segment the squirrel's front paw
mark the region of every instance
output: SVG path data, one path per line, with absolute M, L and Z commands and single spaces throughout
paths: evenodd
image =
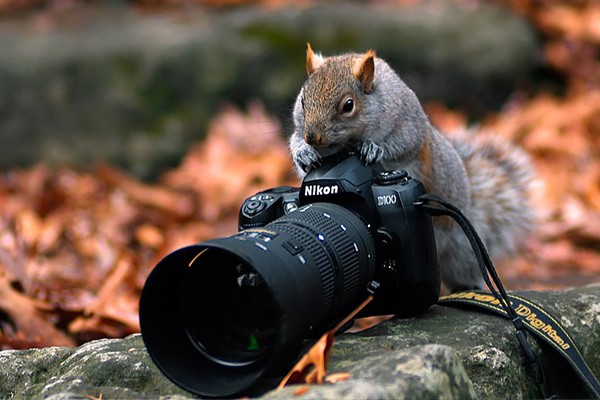
M 372 164 L 380 160 L 383 156 L 384 152 L 383 148 L 379 146 L 372 141 L 368 140 L 369 141 L 362 142 L 359 147 L 360 155 L 361 160 L 367 165 Z
M 321 165 L 321 158 L 319 154 L 311 147 L 307 145 L 303 147 L 298 151 L 293 154 L 293 160 L 298 167 L 307 173 L 313 169 Z

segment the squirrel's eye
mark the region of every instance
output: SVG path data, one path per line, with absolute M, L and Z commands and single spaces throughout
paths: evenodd
M 301 97 L 301 104 L 303 110 L 305 108 L 304 97 Z
M 346 98 L 341 106 L 341 112 L 342 114 L 346 114 L 351 113 L 354 109 L 354 100 L 350 97 L 348 98 Z

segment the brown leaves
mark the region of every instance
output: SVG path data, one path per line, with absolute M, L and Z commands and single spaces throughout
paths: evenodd
M 600 82 L 600 5 L 597 0 L 561 1 L 511 0 L 510 5 L 528 17 L 545 37 L 544 56 L 548 64 L 553 68 L 563 73 L 569 79 L 571 88 L 581 92 L 588 89 L 590 84 L 597 86 Z
M 541 200 L 549 207 L 556 207 L 562 204 L 577 191 L 585 196 L 594 196 L 599 167 L 600 145 L 597 135 L 600 124 L 600 88 L 579 94 L 574 94 L 562 99 L 542 93 L 525 104 L 515 106 L 485 124 L 487 128 L 521 143 L 534 158 L 540 173 L 545 183 L 544 195 Z M 597 199 L 583 199 L 593 206 Z
M 347 322 L 351 320 L 373 300 L 373 296 L 369 296 L 362 303 L 345 318 L 341 321 L 332 329 L 324 334 L 297 363 L 283 379 L 279 384 L 278 389 L 291 384 L 301 383 L 312 384 L 321 384 L 325 381 L 333 383 L 347 379 L 350 375 L 346 373 L 340 373 L 334 374 L 326 378 L 326 370 L 330 354 L 334 341 L 334 336 Z M 300 388 L 296 395 L 303 394 L 305 390 Z
M 580 41 L 586 41 L 591 43 L 600 44 L 600 4 L 594 1 L 580 1 L 578 2 L 557 2 L 549 6 L 539 8 L 532 13 L 535 19 L 537 26 L 542 30 L 557 37 L 562 37 L 566 39 Z
M 258 191 L 284 183 L 295 185 L 290 158 L 276 122 L 266 114 L 260 104 L 251 104 L 247 113 L 228 107 L 215 118 L 203 143 L 192 148 L 180 167 L 166 174 L 155 184 L 144 183 L 111 166 L 98 166 L 91 174 L 67 169 L 54 169 L 41 165 L 25 170 L 16 170 L 0 175 L 0 206 L 3 212 L 0 222 L 0 310 L 10 318 L 1 325 L 0 347 L 12 347 L 74 344 L 99 337 L 120 337 L 139 330 L 137 308 L 141 289 L 150 270 L 166 254 L 180 247 L 211 238 L 233 234 L 237 229 L 237 213 L 244 198 Z
M 0 310 L 10 318 L 10 322 L 6 321 L 0 324 L 1 329 L 0 334 L 0 342 L 7 342 L 11 348 L 24 348 L 50 346 L 51 345 L 72 346 L 76 343 L 73 339 L 55 327 L 54 323 L 47 319 L 42 312 L 49 308 L 45 303 L 33 299 L 23 294 L 12 287 L 11 282 L 7 275 L 0 272 Z
M 290 384 L 302 383 L 313 384 L 322 384 L 326 375 L 326 369 L 331 351 L 334 341 L 334 333 L 328 332 L 321 337 L 299 361 L 296 365 L 280 383 L 279 388 L 283 387 Z
M 208 221 L 215 221 L 227 214 L 236 213 L 240 205 L 240 200 L 255 192 L 286 183 L 297 183 L 293 176 L 288 150 L 280 135 L 281 130 L 279 124 L 267 115 L 259 103 L 251 103 L 246 116 L 231 106 L 214 119 L 209 128 L 209 133 L 205 142 L 191 149 L 180 168 L 165 175 L 164 180 L 169 186 L 183 190 L 191 188 L 202 188 L 197 193 L 197 200 L 201 205 L 199 212 L 202 219 Z

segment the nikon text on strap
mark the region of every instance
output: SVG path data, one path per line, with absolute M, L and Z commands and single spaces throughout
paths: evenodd
M 554 349 L 566 360 L 596 398 L 600 398 L 600 386 L 578 349 L 575 343 L 569 334 L 559 322 L 540 306 L 520 296 L 508 294 L 511 306 L 523 321 L 525 327 L 529 332 L 549 345 Z M 451 306 L 462 305 L 486 309 L 508 319 L 509 317 L 505 310 L 499 306 L 498 301 L 490 292 L 478 290 L 455 293 L 439 298 L 439 304 Z
M 518 296 L 506 293 L 487 251 L 481 239 L 470 222 L 459 209 L 434 195 L 427 194 L 420 197 L 417 204 L 432 216 L 450 216 L 458 223 L 466 235 L 472 247 L 484 280 L 490 291 L 469 291 L 455 293 L 441 298 L 439 302 L 445 305 L 469 305 L 479 307 L 496 313 L 510 320 L 515 327 L 518 340 L 528 360 L 531 364 L 537 380 L 546 396 L 549 394 L 541 362 L 529 343 L 527 337 L 526 330 L 548 344 L 560 354 L 574 370 L 585 385 L 591 395 L 596 399 L 600 399 L 600 384 L 584 360 L 571 337 L 555 318 L 539 306 L 528 300 Z M 440 206 L 434 206 L 429 203 L 435 203 Z

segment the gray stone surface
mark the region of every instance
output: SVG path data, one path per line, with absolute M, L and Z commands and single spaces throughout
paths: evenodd
M 363 357 L 355 362 L 348 364 L 347 370 L 352 378 L 346 381 L 338 382 L 334 384 L 310 388 L 301 398 L 308 399 L 413 399 L 421 398 L 438 399 L 475 399 L 476 395 L 471 381 L 467 375 L 462 363 L 453 349 L 446 346 L 432 344 L 416 346 L 392 352 L 383 351 Z M 298 387 L 291 386 L 280 391 L 273 391 L 264 396 L 264 399 L 290 399 Z
M 314 48 L 328 54 L 349 50 L 362 51 L 373 48 L 393 65 L 423 101 L 434 99 L 467 109 L 474 115 L 500 104 L 537 64 L 539 50 L 533 30 L 520 18 L 494 7 L 457 7 L 438 0 L 429 5 L 406 9 L 384 7 L 366 7 L 357 2 L 337 2 L 309 8 L 270 9 L 246 7 L 223 13 L 212 13 L 192 8 L 188 14 L 175 16 L 135 13 L 126 2 L 93 2 L 55 20 L 60 23 L 40 28 L 38 19 L 0 20 L 0 167 L 46 161 L 86 166 L 95 161 L 115 162 L 141 176 L 151 176 L 165 166 L 176 164 L 190 143 L 203 137 L 207 122 L 224 101 L 243 105 L 252 98 L 262 99 L 274 114 L 288 122 L 293 101 L 305 77 L 304 66 L 306 42 L 311 40 Z
M 417 318 L 390 320 L 362 333 L 339 335 L 334 345 L 328 373 L 350 372 L 350 379 L 332 384 L 311 386 L 299 399 L 409 399 L 413 398 L 446 399 L 494 398 L 499 399 L 517 399 L 538 398 L 542 396 L 525 361 L 512 327 L 508 321 L 493 315 L 463 309 L 435 306 Z M 184 399 L 192 396 L 178 388 L 160 373 L 149 358 L 139 334 L 127 338 L 94 341 L 77 348 L 51 348 L 0 352 L 0 399 L 48 398 L 53 399 L 86 399 L 90 396 L 107 398 L 155 398 Z M 594 373 L 600 376 L 600 285 L 561 291 L 520 293 L 525 297 L 537 302 L 558 318 L 569 331 Z M 559 397 L 580 398 L 586 396 L 569 368 L 542 346 L 542 357 Z M 279 391 L 273 391 L 262 395 L 266 399 L 292 398 L 298 387 L 292 386 Z
M 9 398 L 26 399 L 51 397 L 56 399 L 98 397 L 102 394 L 106 398 L 142 398 L 160 393 L 179 394 L 186 393 L 167 380 L 153 364 L 138 334 L 124 339 L 106 339 L 89 342 L 78 348 L 55 347 L 20 351 L 0 351 L 0 363 L 2 371 L 0 375 L 0 398 Z

